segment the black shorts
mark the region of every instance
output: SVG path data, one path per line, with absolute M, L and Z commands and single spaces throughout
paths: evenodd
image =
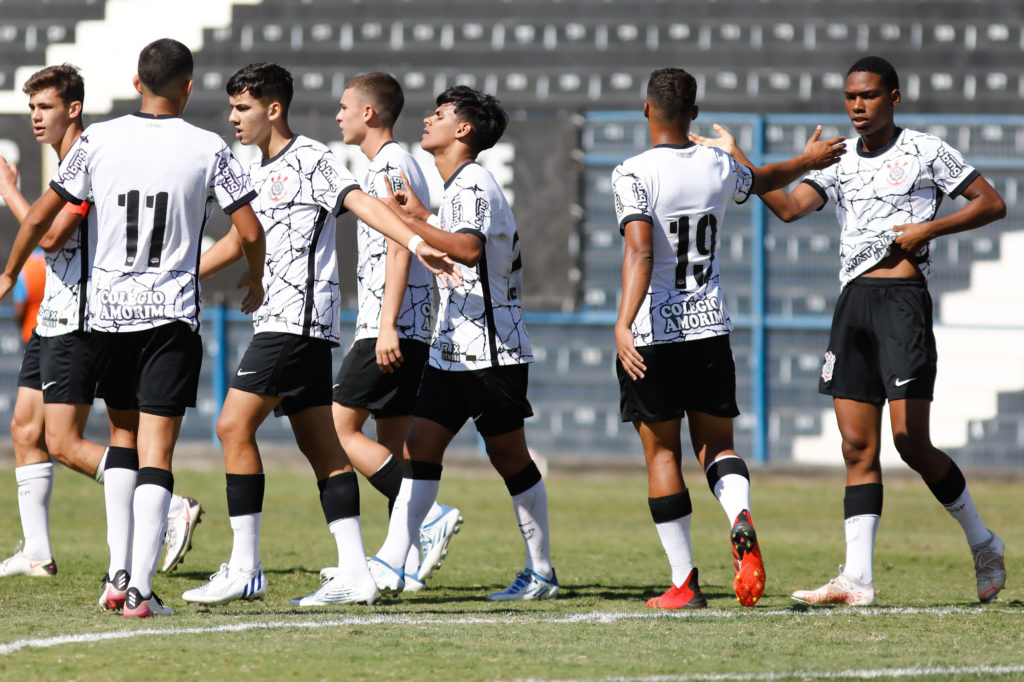
M 279 417 L 298 413 L 310 407 L 331 405 L 331 371 L 333 343 L 325 340 L 280 332 L 263 332 L 255 334 L 239 363 L 238 368 L 231 382 L 231 388 L 259 395 L 283 398 L 273 412 Z
M 135 410 L 160 416 L 173 417 L 183 416 L 186 408 L 195 406 L 203 352 L 201 336 L 184 322 L 175 321 L 152 329 L 130 332 L 104 332 L 94 331 L 90 333 L 98 378 L 96 396 L 103 399 L 109 407 L 119 410 Z
M 834 397 L 881 405 L 887 399 L 932 398 L 937 368 L 937 352 L 932 326 L 932 302 L 925 281 L 919 278 L 897 279 L 858 277 L 844 288 L 837 301 L 819 386 L 820 392 Z
M 485 437 L 496 436 L 515 431 L 523 427 L 525 418 L 534 415 L 526 396 L 528 381 L 528 364 L 520 364 L 475 370 L 459 371 L 446 371 L 427 365 L 424 370 L 414 413 L 415 417 L 428 419 L 441 425 L 453 433 L 457 433 L 468 418 L 472 418 L 480 435 Z
M 333 393 L 333 401 L 345 406 L 368 410 L 376 419 L 413 414 L 420 382 L 429 353 L 429 345 L 420 341 L 405 338 L 399 340 L 403 363 L 391 374 L 382 372 L 376 362 L 376 338 L 359 339 L 345 356 L 336 378 Z
M 31 336 L 24 349 L 23 357 L 19 372 L 18 387 L 24 387 L 42 391 L 42 384 L 40 363 L 41 345 L 41 338 L 33 331 Z
M 50 337 L 41 337 L 41 348 L 40 359 L 42 387 L 44 403 L 51 404 L 91 404 L 96 390 L 96 366 L 90 334 L 82 332 L 73 332 Z
M 688 411 L 698 411 L 720 417 L 733 418 L 739 415 L 736 399 L 736 373 L 728 334 L 704 339 L 636 347 L 647 367 L 644 378 L 635 381 L 624 371 L 620 361 L 616 357 L 616 371 L 620 388 L 620 411 L 623 422 L 638 421 L 649 424 L 683 418 Z

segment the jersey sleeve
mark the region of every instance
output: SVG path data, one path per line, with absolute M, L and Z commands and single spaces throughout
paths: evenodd
M 836 189 L 838 185 L 837 164 L 825 169 L 811 171 L 801 180 L 802 184 L 806 184 L 815 190 L 821 197 L 823 201 L 822 208 L 827 204 L 830 198 L 836 199 Z
M 489 199 L 484 191 L 476 186 L 471 187 L 462 187 L 451 196 L 450 214 L 451 218 L 450 231 L 457 233 L 471 233 L 486 241 L 491 224 L 491 208 Z
M 65 200 L 77 205 L 91 196 L 92 187 L 89 166 L 90 154 L 93 148 L 89 140 L 90 136 L 87 129 L 72 146 L 62 161 L 56 175 L 50 183 L 50 187 Z
M 612 178 L 612 188 L 614 203 L 620 234 L 624 234 L 624 229 L 626 224 L 633 221 L 643 221 L 653 224 L 648 189 L 640 176 L 627 168 L 623 163 L 613 169 Z
M 335 216 L 343 214 L 346 210 L 344 206 L 344 200 L 351 191 L 360 189 L 359 183 L 351 173 L 331 151 L 325 151 L 315 165 L 310 176 L 311 199 L 318 205 L 333 212 Z
M 730 177 L 734 179 L 734 186 L 732 198 L 735 203 L 740 204 L 744 203 L 749 197 L 753 182 L 753 171 L 748 167 L 738 162 L 731 156 L 727 156 L 727 160 L 729 167 Z
M 230 214 L 251 202 L 256 196 L 249 179 L 240 163 L 228 147 L 224 144 L 215 155 L 215 166 L 212 182 L 211 192 L 214 197 L 225 213 Z
M 937 139 L 937 146 L 935 155 L 930 164 L 934 182 L 943 192 L 952 198 L 959 196 L 976 178 L 980 176 L 980 172 L 964 161 L 960 152 Z

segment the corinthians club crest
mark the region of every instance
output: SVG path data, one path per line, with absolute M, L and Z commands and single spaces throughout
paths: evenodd
M 278 173 L 277 177 L 270 178 L 269 189 L 269 196 L 270 200 L 276 203 L 285 197 L 286 183 L 288 177 Z

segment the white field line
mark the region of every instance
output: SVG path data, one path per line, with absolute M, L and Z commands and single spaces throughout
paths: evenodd
M 381 625 L 415 626 L 440 624 L 461 625 L 486 625 L 568 623 L 614 623 L 620 621 L 662 619 L 693 620 L 776 617 L 808 618 L 842 616 L 876 617 L 895 615 L 982 615 L 986 613 L 1020 614 L 1018 609 L 983 607 L 884 607 L 880 608 L 843 608 L 810 610 L 803 612 L 787 609 L 777 610 L 659 612 L 592 612 L 561 616 L 528 615 L 509 613 L 484 616 L 400 615 L 373 615 L 317 620 L 284 620 L 260 621 L 204 627 L 160 627 L 62 635 L 44 638 L 22 639 L 0 644 L 0 655 L 9 655 L 25 649 L 49 648 L 70 644 L 84 644 L 141 637 L 184 635 L 282 629 L 303 629 Z M 673 678 L 634 678 L 646 680 L 706 679 L 701 677 Z M 708 679 L 775 679 L 756 677 L 709 677 Z
M 766 673 L 720 673 L 647 676 L 641 677 L 619 677 L 585 678 L 570 680 L 544 680 L 544 682 L 741 682 L 754 682 L 783 680 L 848 679 L 888 679 L 942 676 L 1018 675 L 1024 672 L 1024 666 L 929 666 L 902 668 L 884 668 L 852 669 L 840 671 L 797 671 Z M 516 682 L 540 682 L 540 678 L 526 678 Z

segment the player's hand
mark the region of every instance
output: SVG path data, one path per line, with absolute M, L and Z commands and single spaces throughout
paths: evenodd
M 817 170 L 826 168 L 837 163 L 846 150 L 845 137 L 840 136 L 826 140 L 819 140 L 823 129 L 819 124 L 805 145 L 803 154 L 809 169 Z
M 16 282 L 16 278 L 13 278 L 5 273 L 1 273 L 0 276 L 0 299 L 3 299 L 14 287 Z
M 0 187 L 13 189 L 17 187 L 18 169 L 17 164 L 7 161 L 4 157 L 0 156 Z
M 629 326 L 622 326 L 615 324 L 615 333 L 618 357 L 627 375 L 635 381 L 645 377 L 646 366 L 641 356 L 635 347 L 633 334 Z
M 236 288 L 247 288 L 248 290 L 242 300 L 240 307 L 241 312 L 248 314 L 255 312 L 262 304 L 264 297 L 264 290 L 262 285 L 262 281 L 254 281 L 247 272 L 238 281 Z
M 463 280 L 461 269 L 457 265 L 447 254 L 436 249 L 425 242 L 419 242 L 416 248 L 416 254 L 420 261 L 428 270 L 441 279 L 448 287 L 457 287 L 461 285 Z
M 894 241 L 894 245 L 909 255 L 914 255 L 930 241 L 931 237 L 926 223 L 920 223 L 916 224 L 906 224 L 895 226 L 891 229 L 898 234 Z
M 689 139 L 693 142 L 705 146 L 719 149 L 730 155 L 735 155 L 736 149 L 736 141 L 734 135 L 724 127 L 717 124 L 713 124 L 713 129 L 720 136 L 716 138 L 705 137 L 692 132 L 689 133 Z
M 376 358 L 379 369 L 384 373 L 392 373 L 398 369 L 402 363 L 403 359 L 400 349 L 399 337 L 396 329 L 390 325 L 382 325 L 377 338 L 375 349 Z
M 424 221 L 431 215 L 430 210 L 420 201 L 418 197 L 410 188 L 411 186 L 403 171 L 399 171 L 405 188 L 396 192 L 391 192 L 390 183 L 387 183 L 389 188 L 389 193 L 393 195 L 398 203 L 401 204 L 406 213 L 414 217 Z

